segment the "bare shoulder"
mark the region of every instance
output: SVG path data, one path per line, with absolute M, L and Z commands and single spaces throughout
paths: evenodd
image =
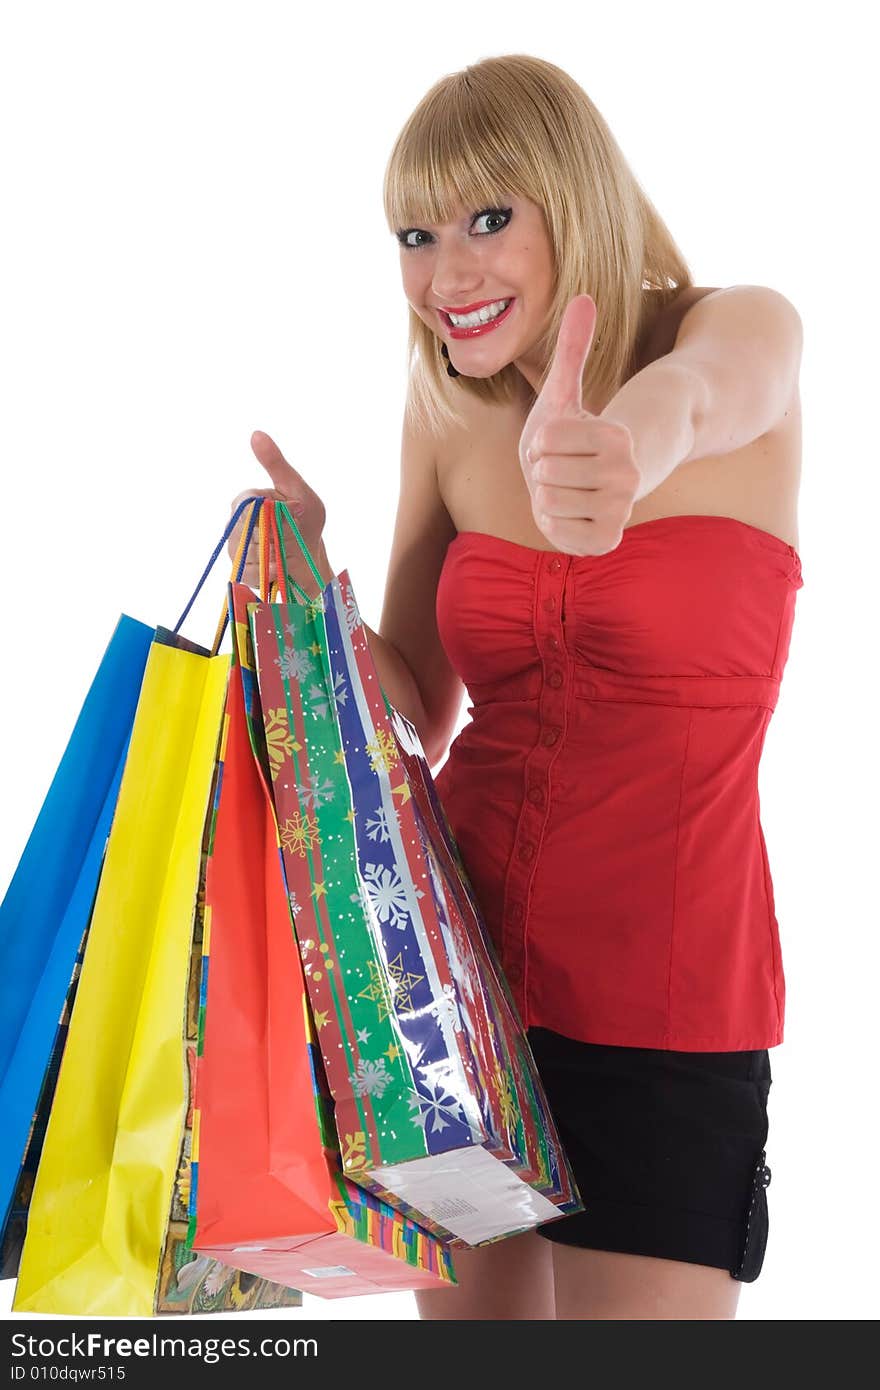
M 719 291 L 720 287 L 688 286 L 675 295 L 653 318 L 649 318 L 637 362 L 638 370 L 672 351 L 683 322 L 690 309 L 702 299 Z
M 732 453 L 699 459 L 692 459 L 678 467 L 656 490 L 636 503 L 630 524 L 672 514 L 702 513 L 730 516 L 774 535 L 797 548 L 799 544 L 798 501 L 801 470 L 801 415 L 799 391 L 796 385 L 783 419 L 764 435 Z M 688 312 L 707 295 L 721 292 L 722 287 L 693 287 L 685 288 L 658 315 L 640 366 L 672 351 Z
M 799 380 L 795 379 L 790 400 L 782 418 L 760 440 L 754 441 L 766 455 L 767 450 L 778 452 L 779 460 L 791 474 L 793 463 L 799 469 L 801 430 L 800 397 Z M 724 293 L 724 288 L 691 287 L 669 306 L 669 320 L 666 332 L 668 338 L 671 333 L 671 342 L 666 351 L 671 351 L 677 341 L 689 311 L 702 299 L 708 295 Z M 769 292 L 775 299 L 785 299 L 773 291 Z
M 423 570 L 436 576 L 439 572 L 448 544 L 456 535 L 456 528 L 447 510 L 439 483 L 439 463 L 443 450 L 444 438 L 413 420 L 409 413 L 405 411 L 401 429 L 400 486 L 394 548 L 394 558 L 401 558 L 409 553 L 413 545 L 417 546 L 419 562 Z

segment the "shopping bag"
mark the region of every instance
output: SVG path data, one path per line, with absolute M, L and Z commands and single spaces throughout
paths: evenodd
M 119 620 L 82 707 L 57 770 L 0 909 L 0 1231 L 4 1228 L 19 1176 L 81 939 L 89 918 L 145 666 L 154 629 L 123 614 Z M 20 1192 L 17 1222 L 21 1220 Z
M 13 1309 L 84 1315 L 149 1315 L 154 1312 L 225 1311 L 300 1302 L 300 1294 L 241 1275 L 231 1279 L 228 1269 L 186 1250 L 185 1204 L 174 1188 L 185 1140 L 187 1100 L 183 1037 L 187 988 L 191 993 L 193 940 L 203 855 L 203 835 L 214 777 L 230 657 L 218 654 L 222 626 L 210 653 L 165 628 L 157 628 L 148 656 L 58 1079 L 33 1190 Z M 174 1230 L 174 1195 L 180 1198 L 182 1220 Z
M 261 750 L 246 709 L 244 678 L 252 711 L 253 675 L 246 624 L 250 589 L 232 584 L 229 598 L 235 636 L 233 668 L 227 695 L 222 764 L 207 859 L 202 987 L 203 1013 L 196 1066 L 196 1116 L 190 1203 L 192 1244 L 196 1250 L 264 1276 L 327 1297 L 441 1286 L 452 1281 L 451 1258 L 438 1240 L 344 1177 L 331 1113 L 322 1085 L 323 1064 L 314 1049 L 302 970 L 293 931 L 273 809 L 260 764 Z
M 442 898 L 449 929 L 450 964 L 464 1009 L 478 1000 L 477 981 L 487 1002 L 484 1006 L 498 1023 L 493 1038 L 494 1051 L 503 1055 L 508 1082 L 520 1092 L 519 1106 L 523 1118 L 525 1147 L 540 1190 L 553 1202 L 560 1217 L 583 1209 L 568 1159 L 560 1147 L 537 1071 L 537 1067 L 493 943 L 483 921 L 472 886 L 437 791 L 417 733 L 410 721 L 386 702 L 386 706 L 416 814 L 419 837 L 438 896 Z
M 17 1276 L 26 1229 L 29 1205 L 53 1099 L 73 1006 L 88 933 L 87 927 L 78 948 L 71 977 L 39 1095 L 15 1189 L 0 1240 L 0 1280 L 13 1279 Z
M 292 585 L 286 604 L 252 603 L 249 608 L 264 728 L 287 881 L 297 906 L 296 929 L 347 1174 L 431 1228 L 469 1245 L 529 1229 L 580 1206 L 521 1027 L 499 980 L 486 941 L 471 949 L 450 904 L 449 865 L 428 850 L 432 831 L 419 815 L 395 733 L 402 726 L 380 688 L 347 570 L 324 587 L 287 509 L 280 503 L 270 533 L 285 573 L 279 520 L 289 521 L 321 589 L 314 597 Z M 466 924 L 476 940 L 486 933 L 476 916 Z M 481 961 L 472 974 L 454 962 Z

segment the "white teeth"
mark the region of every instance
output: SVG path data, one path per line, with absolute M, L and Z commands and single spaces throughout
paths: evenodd
M 511 301 L 507 299 L 495 302 L 469 314 L 463 315 L 456 315 L 449 312 L 449 317 L 454 326 L 461 327 L 475 326 L 494 318 L 504 311 Z

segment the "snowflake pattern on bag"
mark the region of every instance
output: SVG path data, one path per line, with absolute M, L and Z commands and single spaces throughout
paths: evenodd
M 364 886 L 370 903 L 380 923 L 390 922 L 393 926 L 401 930 L 406 929 L 409 923 L 407 896 L 407 890 L 396 868 L 380 864 L 368 863 L 364 870 Z
M 334 797 L 334 791 L 331 783 L 327 778 L 320 779 L 313 773 L 310 777 L 308 786 L 298 783 L 296 788 L 301 804 L 317 809 L 324 801 L 332 801 Z
M 314 684 L 308 690 L 309 707 L 313 713 L 324 719 L 329 717 L 332 701 L 336 706 L 345 705 L 349 693 L 346 688 L 346 676 L 338 671 L 334 676 L 332 691 L 328 693 L 325 687 Z
M 282 676 L 286 679 L 301 682 L 315 670 L 314 662 L 307 653 L 292 647 L 285 647 L 282 654 L 275 658 L 275 664 L 279 666 Z
M 437 1133 L 443 1131 L 451 1124 L 459 1125 L 463 1119 L 462 1108 L 455 1090 L 455 1081 L 451 1074 L 453 1069 L 446 1062 L 438 1062 L 418 1068 L 427 1088 L 427 1099 L 422 1099 L 420 1122 L 430 1133 Z
M 452 980 L 431 979 L 425 968 L 434 955 L 424 934 L 421 902 L 433 905 L 442 929 L 446 926 L 443 885 L 426 872 L 422 883 L 412 881 L 412 862 L 403 843 L 403 819 L 398 808 L 408 804 L 409 790 L 393 728 L 369 716 L 357 696 L 337 711 L 354 806 L 370 806 L 361 826 L 355 821 L 361 895 L 381 940 L 383 961 L 360 996 L 374 998 L 382 1017 L 390 1002 L 408 1055 L 424 1063 L 411 1072 L 417 1095 L 406 1099 L 425 1131 L 427 1152 L 438 1152 L 480 1140 L 455 1090 L 468 1091 L 469 1083 L 463 1080 L 460 1042 L 463 1027 Z M 354 688 L 359 657 L 348 646 L 350 635 L 344 620 L 350 589 L 341 580 L 330 587 L 325 619 L 331 670 L 350 669 Z M 425 845 L 418 814 L 414 826 L 420 849 Z M 429 1082 L 431 1065 L 438 1065 L 442 1070 Z
M 386 1069 L 386 1063 L 384 1058 L 380 1058 L 374 1061 L 362 1058 L 358 1062 L 357 1072 L 349 1077 L 353 1088 L 358 1095 L 377 1095 L 381 1097 L 392 1078 Z
M 380 804 L 371 815 L 367 817 L 365 825 L 366 832 L 370 839 L 386 843 L 390 841 L 391 837 L 390 829 L 391 823 L 391 818 L 384 808 Z M 395 808 L 391 813 L 394 818 L 394 823 L 399 833 L 400 827 L 399 817 Z
M 350 636 L 363 623 L 358 608 L 351 585 L 342 586 L 343 602 L 346 624 Z

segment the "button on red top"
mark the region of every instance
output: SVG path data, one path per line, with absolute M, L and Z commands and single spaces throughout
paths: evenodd
M 598 556 L 557 556 L 484 533 L 460 532 L 448 549 L 437 591 L 437 623 L 447 656 L 468 690 L 474 715 L 454 740 L 435 783 L 487 929 L 493 938 L 523 1022 L 588 1042 L 691 1051 L 763 1050 L 782 1041 L 785 991 L 773 890 L 759 813 L 757 767 L 789 652 L 801 566 L 796 550 L 778 537 L 732 518 L 700 515 L 661 518 L 627 527 L 615 549 Z M 558 623 L 559 602 L 566 616 L 565 644 L 547 665 Z

